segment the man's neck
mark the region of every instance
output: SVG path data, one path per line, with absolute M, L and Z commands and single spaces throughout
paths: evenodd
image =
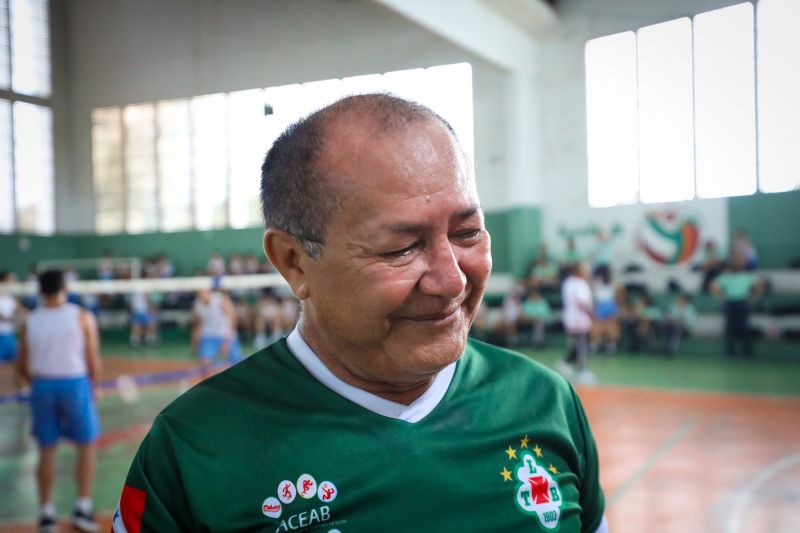
M 405 383 L 393 383 L 374 379 L 370 376 L 363 376 L 346 366 L 341 359 L 332 354 L 332 350 L 328 349 L 325 344 L 302 320 L 299 329 L 304 339 L 320 360 L 337 378 L 350 385 L 390 401 L 406 405 L 411 404 L 426 392 L 436 375 L 427 376 L 415 382 Z

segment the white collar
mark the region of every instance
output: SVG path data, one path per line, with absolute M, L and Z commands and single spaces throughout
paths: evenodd
M 327 387 L 341 396 L 366 409 L 380 415 L 412 423 L 416 423 L 424 418 L 436 408 L 446 393 L 449 387 L 455 372 L 456 362 L 452 363 L 440 371 L 433 379 L 429 387 L 422 395 L 409 405 L 394 402 L 348 384 L 333 374 L 306 342 L 296 327 L 287 338 L 287 344 L 291 352 L 313 377 Z

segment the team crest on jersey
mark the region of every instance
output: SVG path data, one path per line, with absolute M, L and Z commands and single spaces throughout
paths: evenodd
M 276 533 L 285 532 L 307 528 L 317 524 L 328 522 L 332 519 L 332 510 L 330 505 L 338 495 L 338 489 L 332 481 L 324 480 L 318 483 L 313 475 L 304 472 L 294 481 L 286 479 L 278 484 L 276 494 L 268 496 L 263 502 L 261 508 L 262 513 L 269 518 L 280 520 Z M 304 500 L 309 501 L 313 500 L 312 507 L 297 508 L 293 510 L 288 507 L 294 502 L 300 502 Z
M 536 517 L 540 525 L 547 530 L 554 531 L 558 529 L 560 522 L 563 500 L 557 479 L 558 469 L 553 465 L 545 462 L 541 448 L 536 443 L 529 451 L 528 446 L 530 439 L 526 435 L 520 442 L 519 456 L 516 449 L 509 445 L 508 449 L 504 450 L 508 461 L 516 461 L 511 471 L 505 465 L 500 473 L 504 482 L 515 480 L 514 500 L 517 507 L 521 512 Z

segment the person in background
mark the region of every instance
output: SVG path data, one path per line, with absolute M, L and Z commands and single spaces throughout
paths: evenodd
M 251 251 L 244 254 L 243 258 L 244 268 L 244 274 L 257 274 L 259 271 L 258 260 L 255 254 Z
M 743 264 L 743 269 L 749 271 L 758 269 L 758 253 L 749 236 L 744 228 L 740 228 L 735 231 L 733 242 L 731 249 L 731 260 Z
M 144 344 L 151 346 L 155 345 L 158 341 L 158 320 L 157 309 L 150 297 L 152 295 L 140 290 L 130 293 L 131 325 L 130 337 L 129 341 L 131 346 L 138 347 Z
M 663 320 L 664 350 L 668 356 L 673 356 L 679 352 L 682 340 L 690 330 L 697 317 L 697 313 L 689 295 L 684 292 L 680 292 L 666 313 Z
M 231 252 L 229 256 L 228 263 L 228 273 L 231 275 L 239 275 L 244 274 L 244 264 L 239 253 L 235 252 Z
M 620 288 L 613 283 L 610 269 L 605 268 L 596 273 L 593 280 L 594 316 L 591 335 L 591 347 L 593 354 L 602 351 L 609 355 L 616 353 L 620 334 L 619 309 Z
M 226 267 L 225 260 L 217 250 L 214 250 L 207 264 L 207 275 L 214 277 L 218 277 L 224 275 L 226 272 Z
M 508 346 L 516 346 L 519 342 L 519 330 L 521 314 L 521 308 L 522 300 L 525 294 L 525 288 L 521 282 L 515 282 L 510 291 L 504 297 L 502 303 L 502 322 L 505 344 Z
M 599 229 L 596 233 L 597 244 L 594 252 L 593 263 L 593 275 L 600 275 L 605 271 L 610 270 L 610 266 L 613 253 L 613 245 L 614 235 L 606 230 Z
M 212 290 L 202 289 L 197 292 L 193 308 L 192 350 L 206 367 L 219 358 L 226 359 L 232 363 L 237 362 L 242 356 L 237 334 L 236 319 L 236 312 L 230 297 L 215 286 Z
M 12 362 L 16 359 L 17 349 L 17 335 L 16 337 L 18 314 L 22 309 L 18 304 L 16 298 L 11 294 L 7 290 L 8 285 L 16 280 L 13 273 L 6 271 L 0 272 L 0 364 Z
M 566 248 L 559 263 L 559 275 L 560 279 L 565 280 L 574 270 L 574 266 L 583 261 L 583 256 L 577 248 L 575 237 L 571 234 L 567 239 L 566 244 Z
M 587 368 L 589 349 L 589 337 L 592 327 L 593 300 L 591 288 L 587 280 L 588 276 L 586 266 L 580 262 L 572 265 L 567 278 L 562 285 L 563 319 L 564 329 L 568 336 L 568 349 L 569 353 L 567 359 L 559 363 L 558 368 L 562 373 L 569 377 L 574 375 L 577 382 L 587 384 L 595 382 L 596 378 Z
M 72 523 L 75 529 L 84 532 L 98 532 L 98 526 L 93 517 L 92 491 L 96 464 L 96 441 L 99 434 L 99 420 L 95 400 L 95 388 L 101 373 L 98 332 L 94 316 L 76 305 L 67 302 L 64 275 L 61 271 L 50 270 L 39 275 L 39 287 L 42 300 L 38 308 L 29 315 L 21 332 L 17 373 L 21 384 L 30 383 L 33 432 L 39 446 L 39 460 L 37 475 L 40 509 L 39 532 L 46 533 L 57 531 L 56 511 L 52 496 L 55 477 L 56 448 L 60 437 L 65 437 L 77 444 L 78 454 L 75 475 L 78 488 Z
M 550 258 L 544 254 L 540 254 L 537 258 L 531 269 L 528 279 L 529 288 L 534 288 L 540 291 L 553 292 L 558 290 L 560 286 L 559 272 L 558 265 Z
M 736 352 L 736 344 L 741 344 L 744 355 L 749 356 L 753 355 L 751 329 L 750 331 L 749 317 L 751 304 L 758 299 L 763 291 L 763 283 L 755 274 L 746 271 L 746 257 L 741 254 L 734 254 L 728 271 L 716 278 L 711 286 L 711 291 L 718 299 L 722 301 L 725 319 L 725 355 L 734 356 Z
M 725 270 L 725 260 L 720 255 L 715 241 L 711 239 L 706 241 L 703 249 L 701 263 L 694 268 L 702 272 L 703 278 L 701 284 L 701 289 L 703 293 L 708 293 L 713 280 Z
M 546 328 L 552 321 L 552 312 L 548 301 L 542 297 L 541 293 L 536 289 L 529 289 L 526 293 L 521 303 L 520 324 L 525 327 L 530 327 L 532 330 L 532 343 L 534 347 L 541 348 L 545 346 L 545 341 Z

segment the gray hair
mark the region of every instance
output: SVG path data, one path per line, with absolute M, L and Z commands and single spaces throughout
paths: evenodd
M 261 169 L 261 207 L 266 227 L 282 229 L 300 241 L 306 253 L 313 258 L 321 257 L 323 251 L 328 223 L 341 204 L 337 189 L 328 182 L 325 165 L 325 146 L 327 142 L 335 142 L 334 124 L 340 119 L 347 116 L 365 117 L 374 126 L 377 134 L 399 130 L 413 123 L 439 120 L 449 131 L 458 145 L 454 130 L 447 121 L 430 109 L 420 104 L 384 93 L 347 96 L 290 125 L 277 139 L 267 153 Z

